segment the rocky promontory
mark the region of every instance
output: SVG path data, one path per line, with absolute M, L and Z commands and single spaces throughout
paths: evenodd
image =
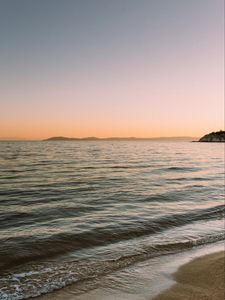
M 221 131 L 216 132 L 212 132 L 208 134 L 205 135 L 199 139 L 199 142 L 225 142 L 225 131 L 219 130 Z

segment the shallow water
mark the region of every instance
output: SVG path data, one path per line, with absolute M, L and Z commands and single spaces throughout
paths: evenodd
M 198 245 L 224 240 L 224 144 L 176 142 L 125 141 L 79 141 L 65 142 L 0 142 L 0 268 L 1 272 L 0 285 L 0 299 L 22 299 L 51 291 L 72 283 L 87 281 L 92 282 L 98 277 L 132 265 L 138 262 L 161 255 L 183 251 Z

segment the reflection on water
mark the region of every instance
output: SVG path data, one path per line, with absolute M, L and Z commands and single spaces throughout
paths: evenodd
M 130 266 L 136 262 L 169 253 L 189 249 L 195 246 L 215 242 L 224 239 L 223 223 L 224 219 L 224 145 L 214 144 L 136 141 L 120 142 L 100 141 L 78 142 L 0 142 L 0 252 L 1 256 L 0 267 L 1 271 L 0 292 L 0 299 L 22 299 L 26 296 L 38 295 L 80 280 L 90 280 L 94 284 L 93 278 Z

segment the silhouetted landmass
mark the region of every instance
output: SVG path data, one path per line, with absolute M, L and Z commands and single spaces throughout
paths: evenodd
M 51 137 L 47 139 L 43 140 L 46 141 L 72 141 L 87 140 L 99 140 L 98 138 L 94 137 L 77 138 L 72 138 L 59 136 L 60 137 Z
M 149 138 L 145 138 L 127 137 L 114 137 L 104 138 L 90 137 L 80 138 L 76 138 L 64 137 L 61 136 L 57 137 L 51 137 L 43 141 L 137 141 L 143 141 L 147 140 L 158 141 L 182 141 L 188 141 L 197 140 L 197 138 L 193 137 L 165 137 Z
M 47 139 L 43 140 L 46 141 L 58 141 L 73 140 L 80 140 L 77 138 L 70 138 L 58 136 L 59 137 L 51 137 Z
M 205 135 L 199 139 L 199 142 L 225 142 L 225 131 L 219 130 L 221 131 L 216 132 L 212 132 L 208 134 Z

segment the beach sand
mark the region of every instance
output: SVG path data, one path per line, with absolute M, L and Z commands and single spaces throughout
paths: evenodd
M 196 252 L 192 252 L 192 256 L 188 255 L 189 258 L 183 261 L 182 256 L 177 255 L 175 259 L 173 255 L 168 257 L 161 267 L 158 267 L 159 273 L 168 280 L 170 281 L 163 282 L 163 278 L 159 277 L 157 282 L 148 282 L 148 276 L 145 269 L 143 270 L 144 275 L 142 279 L 142 282 L 146 288 L 143 292 L 143 285 L 142 288 L 142 292 L 134 287 L 134 295 L 130 289 L 127 294 L 125 289 L 123 294 L 121 290 L 114 287 L 108 292 L 109 287 L 99 286 L 95 289 L 83 294 L 76 294 L 77 285 L 68 286 L 63 289 L 37 297 L 34 299 L 47 300 L 119 300 L 132 299 L 139 300 L 143 299 L 160 300 L 225 300 L 225 268 L 224 264 L 225 260 L 225 255 L 224 248 L 224 244 L 222 244 L 217 251 L 206 254 L 208 250 L 203 251 L 199 256 L 197 251 L 197 258 L 190 260 L 191 258 L 195 257 Z M 149 293 L 148 288 L 148 284 L 154 284 L 158 285 L 153 293 L 152 285 Z M 178 269 L 175 267 L 179 261 Z M 142 271 L 142 269 L 138 269 L 138 273 Z M 153 264 L 151 268 L 155 270 Z M 161 293 L 156 296 L 155 295 L 161 291 Z M 175 271 L 174 275 L 171 274 Z
M 224 264 L 225 260 L 225 252 L 223 251 L 221 252 L 215 253 L 203 256 L 193 260 L 187 264 L 181 266 L 175 274 L 175 279 L 177 283 L 170 288 L 153 299 L 156 300 L 212 300 L 225 300 L 225 268 Z

